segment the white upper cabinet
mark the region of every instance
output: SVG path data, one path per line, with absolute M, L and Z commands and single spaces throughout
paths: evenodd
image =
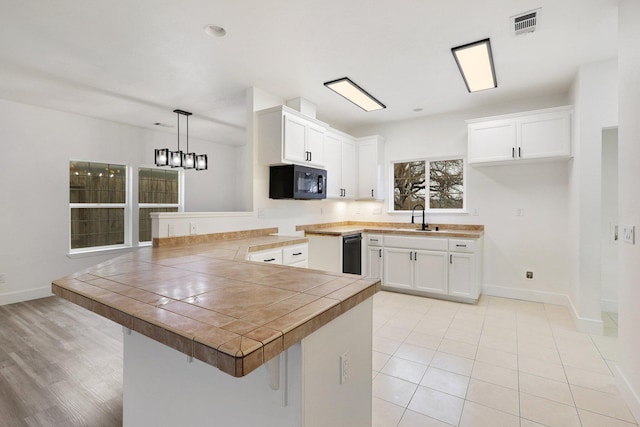
M 468 163 L 477 165 L 504 164 L 516 162 L 567 159 L 571 157 L 571 121 L 572 111 L 569 106 L 483 119 L 468 120 Z
M 288 164 L 299 164 L 314 167 L 324 167 L 324 142 L 327 125 L 312 118 L 304 116 L 296 111 L 285 106 L 281 106 L 257 112 L 258 142 L 260 163 L 265 165 Z
M 327 198 L 356 199 L 356 147 L 355 143 L 351 137 L 347 135 L 330 129 L 325 136 L 324 159 L 327 172 Z
M 357 143 L 358 171 L 358 194 L 357 198 L 361 200 L 384 200 L 383 174 L 384 152 L 384 139 L 376 135 L 374 136 L 359 138 Z

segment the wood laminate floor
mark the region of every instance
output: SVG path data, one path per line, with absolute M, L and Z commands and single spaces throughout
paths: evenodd
M 51 297 L 22 303 L 0 306 L 0 427 L 41 426 L 77 426 L 106 427 L 122 425 L 122 398 L 123 364 L 122 331 L 120 326 L 95 314 L 56 297 Z

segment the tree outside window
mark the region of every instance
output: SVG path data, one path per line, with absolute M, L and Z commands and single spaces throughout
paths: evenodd
M 415 205 L 421 204 L 429 210 L 438 210 L 445 209 L 460 210 L 464 208 L 464 159 L 449 159 L 445 160 L 424 160 L 393 163 L 394 178 L 393 183 L 394 211 L 411 211 Z M 429 178 L 429 199 L 428 206 L 425 206 L 427 170 Z

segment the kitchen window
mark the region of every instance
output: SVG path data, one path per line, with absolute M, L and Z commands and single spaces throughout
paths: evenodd
M 176 170 L 170 170 L 150 168 L 138 168 L 138 177 L 139 239 L 141 243 L 151 242 L 152 238 L 151 220 L 150 214 L 154 212 L 178 212 L 181 206 L 180 201 L 180 173 Z
M 425 206 L 426 210 L 432 212 L 445 212 L 452 213 L 465 211 L 465 164 L 463 158 L 453 158 L 449 159 L 429 159 L 392 163 L 393 179 L 393 212 L 410 211 L 417 203 Z M 428 203 L 424 203 L 427 193 L 427 182 L 428 184 Z
M 130 243 L 126 232 L 129 222 L 126 214 L 129 210 L 127 187 L 127 165 L 117 164 L 79 161 L 71 161 L 69 165 L 70 211 L 70 249 L 74 252 L 79 252 L 97 248 L 104 248 L 121 247 Z

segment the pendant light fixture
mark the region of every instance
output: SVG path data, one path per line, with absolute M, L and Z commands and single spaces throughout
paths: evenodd
M 195 152 L 189 152 L 189 125 L 188 121 L 189 117 L 193 113 L 178 109 L 172 111 L 177 114 L 177 128 L 178 142 L 176 151 L 170 151 L 166 148 L 160 149 L 155 149 L 155 162 L 156 166 L 169 166 L 173 168 L 182 167 L 185 169 L 208 170 L 208 160 L 206 154 L 197 155 Z M 180 115 L 186 116 L 186 123 L 187 127 L 186 134 L 187 141 L 186 152 L 182 152 L 180 149 Z

